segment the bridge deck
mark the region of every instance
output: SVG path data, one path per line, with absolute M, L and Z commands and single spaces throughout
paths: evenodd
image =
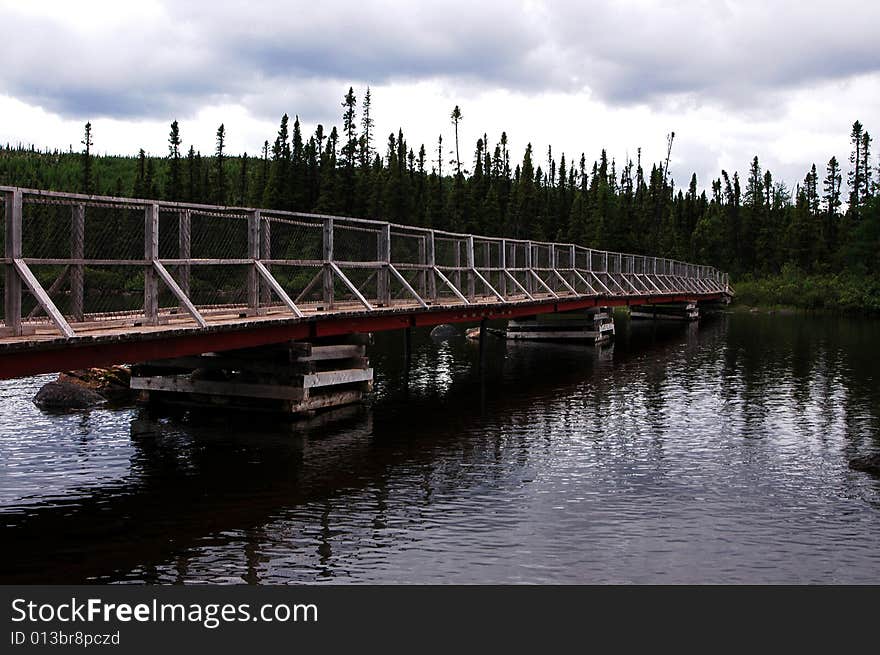
M 467 235 L 359 219 L 254 209 L 110 198 L 1 187 L 3 196 L 3 311 L 0 326 L 0 379 L 58 370 L 250 347 L 286 340 L 494 318 L 503 318 L 612 305 L 721 300 L 730 294 L 726 275 L 712 268 L 672 260 L 589 249 L 576 245 Z

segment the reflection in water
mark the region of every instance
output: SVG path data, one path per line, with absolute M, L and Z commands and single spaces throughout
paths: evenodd
M 29 400 L 46 377 L 0 383 L 0 516 L 4 549 L 0 565 L 1 582 L 470 582 L 878 582 L 880 559 L 874 554 L 880 533 L 880 481 L 848 469 L 848 458 L 880 449 L 879 326 L 874 322 L 775 316 L 729 315 L 697 326 L 619 322 L 612 347 L 489 341 L 484 372 L 479 374 L 477 345 L 460 339 L 437 344 L 424 332 L 414 332 L 408 368 L 400 335 L 381 334 L 369 352 L 378 377 L 372 402 L 296 424 L 199 416 L 165 417 L 137 409 L 105 409 L 74 415 L 42 414 Z

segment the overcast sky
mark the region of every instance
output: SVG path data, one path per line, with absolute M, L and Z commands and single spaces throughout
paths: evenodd
M 724 1 L 660 2 L 623 0 L 567 2 L 466 1 L 410 2 L 249 0 L 239 1 L 0 0 L 0 141 L 78 150 L 84 121 L 91 120 L 97 152 L 167 154 L 168 122 L 179 119 L 185 146 L 212 152 L 217 125 L 226 123 L 228 153 L 257 153 L 265 139 L 273 140 L 281 114 L 299 115 L 307 134 L 318 123 L 341 126 L 341 100 L 350 85 L 360 100 L 367 85 L 371 86 L 379 147 L 400 126 L 415 151 L 423 141 L 432 153 L 439 133 L 452 144 L 451 109 L 460 104 L 462 158 L 470 163 L 477 137 L 486 132 L 492 145 L 507 130 L 516 162 L 530 140 L 542 164 L 548 144 L 572 161 L 583 151 L 591 162 L 604 146 L 620 162 L 642 147 L 644 160 L 658 161 L 664 157 L 666 133 L 676 131 L 671 170 L 679 186 L 695 171 L 703 187 L 723 169 L 745 171 L 752 156 L 793 186 L 814 162 L 821 168 L 832 154 L 848 165 L 850 125 L 857 118 L 880 136 L 880 2 Z

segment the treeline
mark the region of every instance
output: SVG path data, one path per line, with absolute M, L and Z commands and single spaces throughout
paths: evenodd
M 450 113 L 455 142 L 447 144 L 441 135 L 431 147 L 411 147 L 401 129 L 378 142 L 368 88 L 359 104 L 352 88 L 342 102 L 342 128 L 318 126 L 312 134 L 304 135 L 298 118 L 282 117 L 277 134 L 255 155 L 226 153 L 226 125 L 218 126 L 214 151 L 207 156 L 185 143 L 178 121 L 171 122 L 166 156 L 154 157 L 141 150 L 136 157 L 94 156 L 91 124 L 86 124 L 81 152 L 48 152 L 9 146 L 0 151 L 0 184 L 112 195 L 252 206 L 365 217 L 471 233 L 574 242 L 597 248 L 670 257 L 712 265 L 732 273 L 735 279 L 764 278 L 795 270 L 811 276 L 838 273 L 860 276 L 880 274 L 880 174 L 871 158 L 871 136 L 857 120 L 852 126 L 849 165 L 845 171 L 835 155 L 824 165 L 812 165 L 793 190 L 753 159 L 745 177 L 724 171 L 703 191 L 694 173 L 686 187 L 677 188 L 665 162 L 642 163 L 640 149 L 635 160 L 616 161 L 603 150 L 597 159 L 556 157 L 552 149 L 538 155 L 530 145 L 513 161 L 505 132 L 494 142 L 485 133 L 462 157 L 457 129 L 464 116 L 458 106 Z

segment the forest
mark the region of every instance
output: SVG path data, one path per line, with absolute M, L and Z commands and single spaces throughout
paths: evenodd
M 595 248 L 670 257 L 729 271 L 739 300 L 745 303 L 880 312 L 880 169 L 871 158 L 872 136 L 858 120 L 850 132 L 851 151 L 845 161 L 832 154 L 826 163 L 805 164 L 805 177 L 792 188 L 762 167 L 756 154 L 744 175 L 723 170 L 703 188 L 694 173 L 686 185 L 677 186 L 665 162 L 642 162 L 639 149 L 635 160 L 618 161 L 603 150 L 591 162 L 584 153 L 575 159 L 535 152 L 529 144 L 520 158 L 509 151 L 506 132 L 491 141 L 486 133 L 471 146 L 459 143 L 458 129 L 465 116 L 457 105 L 449 115 L 455 141 L 445 144 L 442 134 L 430 147 L 409 145 L 402 129 L 381 138 L 376 134 L 369 87 L 359 101 L 351 87 L 341 103 L 341 128 L 318 125 L 313 134 L 303 135 L 298 117 L 282 116 L 277 134 L 256 154 L 229 154 L 226 148 L 226 126 L 218 126 L 214 150 L 206 154 L 185 143 L 179 122 L 170 122 L 167 154 L 152 157 L 141 149 L 135 156 L 95 155 L 91 123 L 84 125 L 81 151 L 45 151 L 10 143 L 0 150 L 0 184 L 106 195 L 282 209 L 370 218 L 470 233 L 571 242 Z

